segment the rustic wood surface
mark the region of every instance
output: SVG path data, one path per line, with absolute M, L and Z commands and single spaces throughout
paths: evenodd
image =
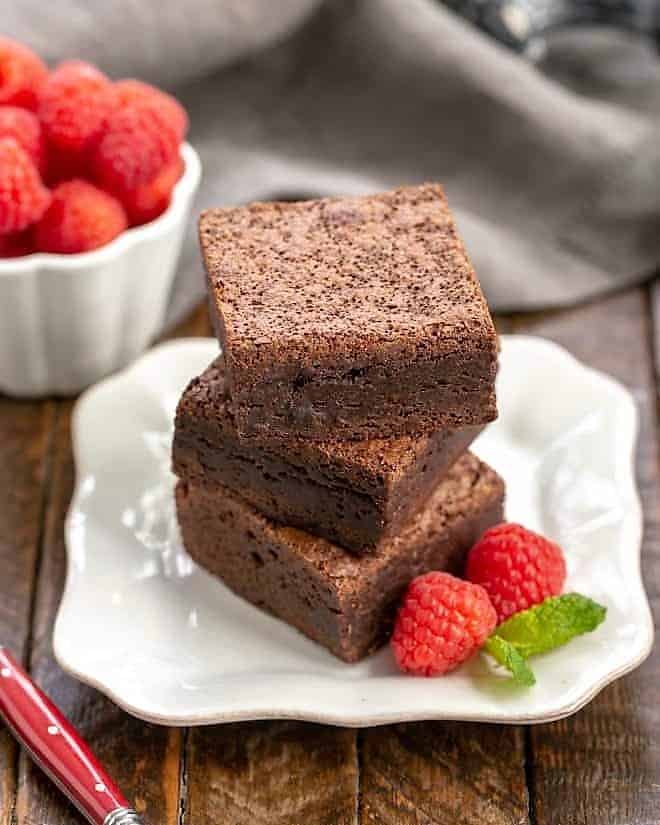
M 589 706 L 569 720 L 531 728 L 439 723 L 404 724 L 359 731 L 292 722 L 257 722 L 188 730 L 171 730 L 141 723 L 125 715 L 99 694 L 67 677 L 54 663 L 51 650 L 52 626 L 64 580 L 63 521 L 71 494 L 74 472 L 70 442 L 71 401 L 22 403 L 0 398 L 0 622 L 0 640 L 20 656 L 39 682 L 81 730 L 150 825 L 347 825 L 351 823 L 418 825 L 647 825 L 660 821 L 660 655 L 656 650 L 640 669 L 605 689 Z M 660 489 L 658 455 L 658 366 L 660 362 L 660 287 L 652 285 L 567 311 L 497 319 L 501 330 L 540 334 L 560 342 L 587 363 L 613 374 L 633 391 L 642 415 L 637 468 L 645 515 L 643 570 L 656 621 L 660 613 Z M 0 825 L 78 825 L 82 820 L 0 730 Z M 206 313 L 202 308 L 175 332 L 176 336 L 209 334 Z

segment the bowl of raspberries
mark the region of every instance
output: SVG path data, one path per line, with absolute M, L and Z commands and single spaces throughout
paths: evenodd
M 130 362 L 148 346 L 161 328 L 192 203 L 202 172 L 195 150 L 186 141 L 188 114 L 174 97 L 151 85 L 135 79 L 112 80 L 90 63 L 71 59 L 49 69 L 36 54 L 22 44 L 0 36 L 0 392 L 20 396 L 69 395 Z

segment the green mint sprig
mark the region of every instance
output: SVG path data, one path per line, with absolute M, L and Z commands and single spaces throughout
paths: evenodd
M 593 631 L 604 621 L 607 611 L 605 607 L 586 597 L 576 593 L 571 593 L 549 598 L 537 606 L 513 615 L 497 627 L 497 635 L 511 643 L 524 658 L 549 651 L 565 644 L 576 636 Z
M 494 634 L 485 641 L 483 649 L 494 658 L 496 662 L 506 668 L 511 673 L 514 680 L 517 684 L 528 687 L 533 686 L 536 682 L 535 675 L 525 660 L 513 645 L 496 634 Z
M 607 611 L 605 607 L 586 597 L 576 593 L 570 593 L 561 596 L 548 598 L 540 604 L 512 616 L 497 627 L 495 633 L 486 641 L 484 648 L 498 663 L 510 671 L 514 680 L 521 685 L 530 686 L 536 682 L 533 673 L 526 663 L 527 658 L 562 646 L 575 637 L 595 630 L 605 619 Z

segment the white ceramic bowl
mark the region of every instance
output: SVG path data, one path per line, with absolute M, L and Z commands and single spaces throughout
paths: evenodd
M 186 170 L 174 189 L 171 205 L 163 214 L 148 224 L 130 229 L 109 244 L 91 252 L 76 255 L 36 254 L 16 259 L 0 260 L 0 392 L 23 397 L 73 394 L 129 363 L 145 349 L 159 332 L 164 316 L 191 207 L 201 176 L 201 165 L 198 155 L 188 143 L 181 148 Z

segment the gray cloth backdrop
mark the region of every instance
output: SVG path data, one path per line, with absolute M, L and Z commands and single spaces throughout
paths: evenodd
M 576 302 L 651 276 L 660 261 L 660 64 L 654 48 L 640 37 L 608 29 L 576 30 L 552 37 L 545 56 L 535 65 L 499 46 L 431 0 L 64 0 L 45 5 L 41 0 L 7 0 L 2 17 L 3 32 L 29 42 L 50 60 L 79 55 L 94 60 L 115 77 L 137 75 L 171 88 L 189 108 L 192 124 L 191 140 L 202 156 L 205 174 L 197 208 L 263 199 L 364 193 L 407 183 L 434 179 L 443 182 L 492 307 L 528 309 Z M 170 322 L 182 316 L 203 293 L 193 220 L 171 305 Z

